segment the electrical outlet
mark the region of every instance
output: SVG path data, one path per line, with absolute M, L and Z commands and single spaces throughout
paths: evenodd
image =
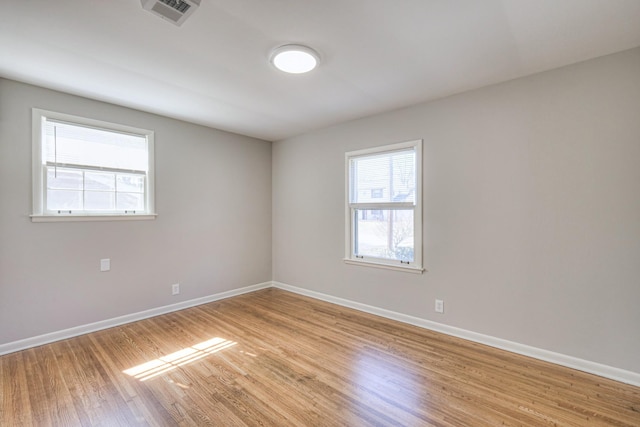
M 101 259 L 100 262 L 100 271 L 103 272 L 110 271 L 110 259 Z
M 180 292 L 180 284 L 178 283 L 172 285 L 172 295 L 178 295 Z
M 435 311 L 438 313 L 444 313 L 444 301 L 442 300 L 436 299 L 435 302 Z

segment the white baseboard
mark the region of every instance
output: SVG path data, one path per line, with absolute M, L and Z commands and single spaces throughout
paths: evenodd
M 139 312 L 71 328 L 16 341 L 0 345 L 0 355 L 6 354 L 85 334 L 156 316 L 215 301 L 270 287 L 273 285 L 271 281 L 262 283 L 211 295 Z
M 273 281 L 272 285 L 277 288 L 372 314 L 464 339 L 541 360 L 632 385 L 640 387 L 640 373 L 625 370 L 594 362 L 550 351 L 506 340 L 447 325 L 416 317 L 403 314 L 380 308 L 329 295 Z
M 277 288 L 394 320 L 512 352 L 603 377 L 640 387 L 640 373 L 625 370 L 594 362 L 530 346 L 498 338 L 404 314 L 305 289 L 274 281 L 271 281 L 190 300 L 84 325 L 16 341 L 0 345 L 0 355 L 6 354 L 97 331 L 199 305 L 251 292 L 271 287 Z

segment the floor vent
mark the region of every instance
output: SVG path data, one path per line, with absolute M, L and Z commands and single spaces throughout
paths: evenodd
M 197 8 L 200 4 L 200 0 L 141 0 L 143 8 L 160 17 L 178 26 L 180 26 Z

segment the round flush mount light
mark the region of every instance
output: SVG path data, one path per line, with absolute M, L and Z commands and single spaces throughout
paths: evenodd
M 289 44 L 281 46 L 273 50 L 270 57 L 270 61 L 275 67 L 284 72 L 295 74 L 299 74 L 308 72 L 314 69 L 319 64 L 319 56 L 316 51 L 308 47 L 300 45 Z

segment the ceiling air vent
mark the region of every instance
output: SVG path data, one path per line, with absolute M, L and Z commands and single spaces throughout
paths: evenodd
M 143 8 L 160 17 L 179 26 L 191 15 L 200 4 L 200 0 L 141 0 Z

